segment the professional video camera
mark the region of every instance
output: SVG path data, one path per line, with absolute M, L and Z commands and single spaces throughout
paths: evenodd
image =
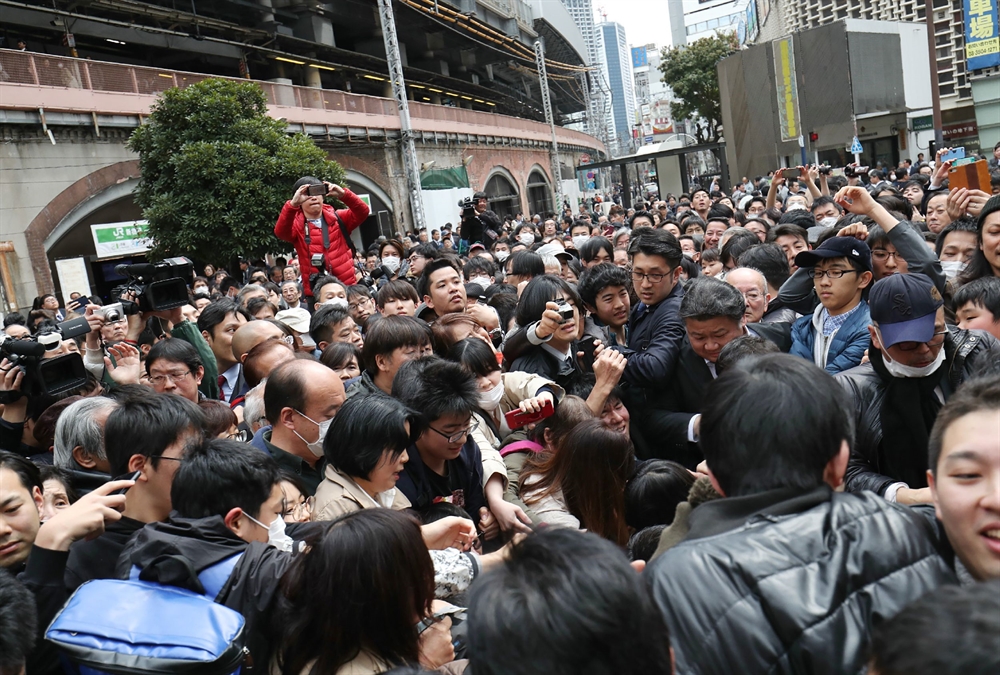
M 86 385 L 88 378 L 81 356 L 77 354 L 67 354 L 52 358 L 44 358 L 45 352 L 59 349 L 61 341 L 85 335 L 90 332 L 90 325 L 85 318 L 79 317 L 59 324 L 55 328 L 32 337 L 17 339 L 0 334 L 0 358 L 6 358 L 13 366 L 21 368 L 24 372 L 20 391 L 0 392 L 0 403 L 10 403 L 18 400 L 22 395 L 28 397 L 42 395 L 56 396 Z
M 116 298 L 129 293 L 135 296 L 134 302 L 122 298 L 125 313 L 131 315 L 139 312 L 169 310 L 188 304 L 187 280 L 191 278 L 193 267 L 192 261 L 184 257 L 175 257 L 154 263 L 126 264 L 115 266 L 115 272 L 127 278 L 128 284 L 113 289 L 112 293 Z
M 475 209 L 476 201 L 473 197 L 466 197 L 458 202 L 458 206 L 462 209 L 461 217 L 464 219 L 468 217 L 473 217 L 477 215 L 477 213 Z

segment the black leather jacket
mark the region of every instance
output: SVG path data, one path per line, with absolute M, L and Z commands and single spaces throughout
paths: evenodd
M 946 560 L 931 511 L 894 505 L 872 494 L 836 493 L 824 485 L 810 492 L 775 490 L 750 496 L 719 499 L 696 506 L 689 518 L 691 529 L 686 539 L 654 560 L 643 573 L 670 630 L 677 672 L 687 675 L 846 675 L 863 672 L 872 628 L 936 587 L 957 582 Z
M 845 489 L 850 492 L 871 491 L 883 496 L 887 487 L 898 480 L 882 474 L 880 468 L 882 463 L 881 450 L 882 434 L 880 412 L 885 391 L 883 383 L 870 364 L 866 363 L 836 376 L 854 401 L 855 437 L 850 459 L 845 476 Z M 967 331 L 950 326 L 944 345 L 948 375 L 941 382 L 941 389 L 946 400 L 965 381 L 1000 363 L 1000 343 L 990 334 L 977 330 Z M 926 462 L 927 448 L 913 450 L 922 453 Z

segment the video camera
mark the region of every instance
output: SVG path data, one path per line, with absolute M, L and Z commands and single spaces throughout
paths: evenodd
M 29 397 L 43 395 L 56 396 L 85 386 L 89 380 L 80 354 L 67 354 L 52 358 L 44 358 L 46 352 L 58 349 L 62 341 L 82 336 L 90 332 L 90 325 L 83 316 L 58 324 L 55 328 L 32 337 L 17 339 L 0 334 L 0 357 L 5 358 L 14 366 L 22 369 L 24 373 L 20 391 L 0 392 L 0 403 L 11 403 L 18 400 L 22 395 Z
M 141 312 L 168 310 L 177 308 L 187 304 L 189 300 L 186 280 L 192 278 L 193 262 L 185 257 L 174 257 L 156 263 L 124 264 L 115 267 L 115 272 L 129 280 L 127 284 L 113 289 L 112 293 L 117 297 L 127 294 L 132 294 L 136 297 L 134 301 L 122 299 L 125 313 L 131 315 Z
M 844 168 L 844 175 L 849 178 L 859 178 L 867 176 L 871 168 L 870 166 L 855 166 L 849 165 Z
M 475 209 L 476 201 L 473 197 L 466 197 L 458 202 L 458 206 L 462 209 L 461 217 L 464 219 L 469 217 L 473 217 L 477 215 L 477 213 Z

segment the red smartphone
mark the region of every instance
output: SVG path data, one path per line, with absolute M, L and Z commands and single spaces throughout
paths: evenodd
M 513 410 L 505 414 L 505 418 L 509 429 L 514 430 L 520 428 L 529 424 L 536 423 L 554 414 L 554 407 L 551 401 L 546 400 L 541 409 L 537 412 L 524 412 L 519 409 Z

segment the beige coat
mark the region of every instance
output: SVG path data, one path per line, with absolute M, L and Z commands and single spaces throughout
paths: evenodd
M 325 521 L 332 520 L 344 514 L 368 508 L 377 508 L 376 503 L 349 477 L 328 464 L 324 473 L 324 479 L 317 488 L 315 497 L 316 501 L 312 519 L 316 521 Z M 412 506 L 407 498 L 397 489 L 391 506 L 392 510 L 402 510 Z
M 566 396 L 564 390 L 553 382 L 536 374 L 516 371 L 501 374 L 505 392 L 497 410 L 501 421 L 498 425 L 504 437 L 509 431 L 503 418 L 504 414 L 517 408 L 522 400 L 537 396 L 540 389 L 547 386 L 553 390 L 556 404 Z M 473 413 L 479 426 L 472 435 L 480 450 L 483 466 L 483 485 L 485 485 L 493 475 L 500 475 L 504 480 L 505 490 L 507 481 L 507 468 L 499 452 L 502 439 L 495 434 L 479 413 Z

